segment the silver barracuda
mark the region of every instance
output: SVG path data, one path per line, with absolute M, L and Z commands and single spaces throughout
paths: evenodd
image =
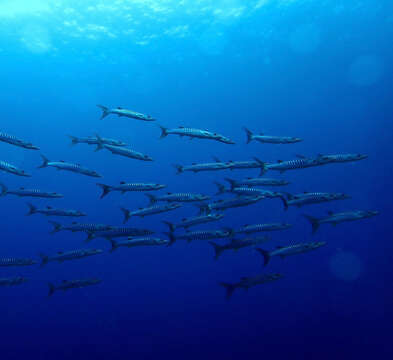
M 145 194 L 149 199 L 150 200 L 150 204 L 154 204 L 158 202 L 192 202 L 208 200 L 212 197 L 205 195 L 201 194 L 189 193 L 172 193 L 168 192 L 167 194 L 158 196 L 150 194 Z
M 327 244 L 324 242 L 312 242 L 310 243 L 302 243 L 284 247 L 282 246 L 277 246 L 276 250 L 270 251 L 271 252 L 258 248 L 255 249 L 263 256 L 264 262 L 264 267 L 268 264 L 272 256 L 278 256 L 283 259 L 288 256 L 300 254 L 309 252 L 317 249 Z
M 239 282 L 235 283 L 230 283 L 220 282 L 219 284 L 226 289 L 226 298 L 229 300 L 236 289 L 241 288 L 246 290 L 257 285 L 264 284 L 275 281 L 281 279 L 284 275 L 277 273 L 272 274 L 263 274 L 252 277 L 242 277 Z
M 101 188 L 103 192 L 102 191 L 101 199 L 106 196 L 109 192 L 116 191 L 120 192 L 123 194 L 127 192 L 132 192 L 153 191 L 162 189 L 166 187 L 166 185 L 154 183 L 127 183 L 122 181 L 119 185 L 116 185 L 112 186 L 98 183 L 96 184 Z
M 235 231 L 235 233 L 245 233 L 247 234 L 259 232 L 273 231 L 277 231 L 286 230 L 292 227 L 292 225 L 291 224 L 283 223 L 268 223 L 266 224 L 254 224 L 250 225 L 248 224 L 243 226 Z
M 338 213 L 335 213 L 331 211 L 328 212 L 328 216 L 321 218 L 317 218 L 307 215 L 303 216 L 309 221 L 312 226 L 312 233 L 314 234 L 318 229 L 321 224 L 331 224 L 334 226 L 341 223 L 359 220 L 373 217 L 379 214 L 379 211 L 364 211 L 357 210 L 353 211 L 350 211 Z
M 31 175 L 24 171 L 11 164 L 4 161 L 0 161 L 0 171 L 2 171 L 15 175 L 25 177 L 31 177 Z
M 181 204 L 175 203 L 168 203 L 170 204 L 159 205 L 155 205 L 148 207 L 132 211 L 125 208 L 121 207 L 121 211 L 123 212 L 124 218 L 123 223 L 126 223 L 132 217 L 138 216 L 144 218 L 142 217 L 153 215 L 170 211 L 174 210 L 182 206 Z
M 15 286 L 20 285 L 27 282 L 28 280 L 25 278 L 21 276 L 16 276 L 18 277 L 8 278 L 0 278 L 0 286 Z
M 101 284 L 102 280 L 94 278 L 94 279 L 72 280 L 63 280 L 60 284 L 56 285 L 52 283 L 48 283 L 49 291 L 48 296 L 52 296 L 56 291 L 67 291 L 71 289 L 82 288 L 86 287 Z
M 43 161 L 42 164 L 37 168 L 53 167 L 59 170 L 63 170 L 72 172 L 92 177 L 100 177 L 102 176 L 95 171 L 88 169 L 84 167 L 79 164 L 68 163 L 64 161 L 52 161 L 48 160 L 45 156 L 41 155 Z
M 102 110 L 102 114 L 101 119 L 103 119 L 110 114 L 117 115 L 120 117 L 124 117 L 145 121 L 152 121 L 156 120 L 152 116 L 140 113 L 120 107 L 114 108 L 111 109 L 102 105 L 96 105 Z
M 66 252 L 59 252 L 55 255 L 51 256 L 48 256 L 44 254 L 40 254 L 41 260 L 41 267 L 45 265 L 49 262 L 56 262 L 54 261 L 61 263 L 65 261 L 77 260 L 80 259 L 100 254 L 104 252 L 100 249 L 81 249 L 83 250 L 78 250 Z
M 231 188 L 246 187 L 267 186 L 284 186 L 289 184 L 289 182 L 285 180 L 266 178 L 261 177 L 253 178 L 250 177 L 242 180 L 236 180 L 228 178 L 224 179 L 230 184 Z
M 195 138 L 213 140 L 227 144 L 236 144 L 232 140 L 220 134 L 211 132 L 207 130 L 196 129 L 194 128 L 181 127 L 170 129 L 164 127 L 160 125 L 161 130 L 161 134 L 160 138 L 163 138 L 169 135 L 178 135 L 181 137 L 188 137 L 191 139 Z
M 12 135 L 6 134 L 7 133 L 0 132 L 0 141 L 3 142 L 16 146 L 26 149 L 33 150 L 39 150 L 39 147 L 33 145 L 32 143 L 24 141 Z
M 304 193 L 295 195 L 287 194 L 288 201 L 285 197 L 282 197 L 285 211 L 290 206 L 295 206 L 299 208 L 305 205 L 315 204 L 333 201 L 338 200 L 350 199 L 350 196 L 343 193 Z
M 243 129 L 245 130 L 247 137 L 247 144 L 254 140 L 260 142 L 260 143 L 281 144 L 291 144 L 299 142 L 303 141 L 302 140 L 301 138 L 293 137 L 268 136 L 263 134 L 255 134 L 247 128 L 245 126 Z
M 223 218 L 225 214 L 205 214 L 207 215 L 202 215 L 189 218 L 183 218 L 181 222 L 177 224 L 172 223 L 168 221 L 163 221 L 169 228 L 171 232 L 174 232 L 176 229 L 181 228 L 187 229 L 190 227 L 198 225 L 212 222 L 217 221 Z
M 40 209 L 35 207 L 35 206 L 30 203 L 26 203 L 29 208 L 29 212 L 25 215 L 29 216 L 35 214 L 42 214 L 46 216 L 54 216 L 75 217 L 79 217 L 86 216 L 86 214 L 80 211 L 74 210 L 59 209 L 48 206 L 45 208 Z
M 158 246 L 169 245 L 170 241 L 158 238 L 149 237 L 141 238 L 134 238 L 130 237 L 129 239 L 122 241 L 116 241 L 112 239 L 110 241 L 112 246 L 110 252 L 114 251 L 120 247 L 125 247 L 132 248 L 130 247 L 151 246 Z
M 0 185 L 1 191 L 0 196 L 10 195 L 14 195 L 20 197 L 26 197 L 47 198 L 62 198 L 63 196 L 64 195 L 54 192 L 47 192 L 35 189 L 26 189 L 23 187 L 20 188 L 15 190 L 9 190 L 4 184 L 0 183 Z

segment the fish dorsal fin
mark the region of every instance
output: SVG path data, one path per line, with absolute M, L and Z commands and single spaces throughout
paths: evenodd
M 260 132 L 262 133 L 259 133 L 260 136 L 264 136 L 264 133 Z
M 305 156 L 301 154 L 296 154 L 296 157 L 302 159 L 306 159 L 306 156 Z
M 333 211 L 329 211 L 331 210 L 327 211 L 328 215 L 332 216 L 334 214 Z
M 179 126 L 180 129 L 184 129 L 184 126 Z
M 283 246 L 276 246 L 277 249 L 281 249 L 285 247 Z
M 125 181 L 120 181 L 120 184 L 125 184 Z
M 212 157 L 214 161 L 220 163 L 221 162 L 219 158 L 215 156 Z
M 65 280 L 62 280 L 62 283 L 67 283 L 69 281 Z
M 171 192 L 167 192 L 168 196 L 169 195 L 173 194 Z
M 71 223 L 73 224 L 77 224 L 77 222 L 75 221 L 73 222 Z
M 245 277 L 241 277 L 240 279 L 241 281 L 245 281 L 249 278 Z
M 60 160 L 60 162 L 64 163 L 65 161 L 64 160 Z
M 51 206 L 47 206 L 47 209 L 52 209 L 52 207 Z
M 78 163 L 75 165 L 80 166 L 82 165 Z
M 123 108 L 119 106 L 118 105 L 117 109 L 122 110 Z
M 64 253 L 63 251 L 58 251 L 59 256 L 60 255 Z
M 182 220 L 183 222 L 187 220 L 186 218 L 182 218 Z
M 278 160 L 277 163 L 282 163 L 284 161 L 282 160 Z
M 196 165 L 195 161 L 194 163 L 193 161 L 192 165 Z

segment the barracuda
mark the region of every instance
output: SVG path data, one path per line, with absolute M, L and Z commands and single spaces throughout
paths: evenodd
M 145 121 L 153 121 L 156 119 L 151 116 L 140 113 L 120 107 L 111 109 L 102 105 L 96 105 L 102 110 L 102 114 L 101 119 L 103 119 L 110 114 L 118 115 L 120 117 L 124 117 Z
M 68 163 L 63 161 L 49 161 L 45 156 L 41 155 L 43 161 L 42 164 L 37 168 L 53 167 L 59 170 L 63 170 L 72 172 L 92 177 L 101 177 L 101 175 L 94 171 L 83 167 L 79 164 Z
M 281 144 L 291 144 L 303 141 L 301 138 L 291 137 L 269 136 L 262 134 L 255 134 L 248 129 L 248 128 L 244 127 L 243 129 L 245 130 L 247 137 L 247 144 L 254 140 L 260 142 L 260 143 Z

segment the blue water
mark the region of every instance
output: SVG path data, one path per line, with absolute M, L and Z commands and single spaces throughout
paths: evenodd
M 273 233 L 265 248 L 315 240 L 329 243 L 317 251 L 283 260 L 276 258 L 263 270 L 260 255 L 251 248 L 226 253 L 217 261 L 213 261 L 213 249 L 205 241 L 178 242 L 172 247 L 120 249 L 116 252 L 62 264 L 51 263 L 44 268 L 2 268 L 0 277 L 27 276 L 30 281 L 22 286 L 1 289 L 1 359 L 221 359 L 258 358 L 299 359 L 389 359 L 393 356 L 392 265 L 392 148 L 393 10 L 392 1 L 233 0 L 165 1 L 155 0 L 87 1 L 0 0 L 1 130 L 40 145 L 40 153 L 0 143 L 0 158 L 32 172 L 32 178 L 20 178 L 1 172 L 0 180 L 12 190 L 20 186 L 64 193 L 62 200 L 31 200 L 35 205 L 77 209 L 88 213 L 86 221 L 120 225 L 123 219 L 119 207 L 138 208 L 149 203 L 142 193 L 112 193 L 100 201 L 96 179 L 48 168 L 39 170 L 41 152 L 51 159 L 80 163 L 103 174 L 102 183 L 153 182 L 168 184 L 167 191 L 215 193 L 213 182 L 229 176 L 239 179 L 259 174 L 257 170 L 176 175 L 172 165 L 211 161 L 213 155 L 223 160 L 248 160 L 255 156 L 269 162 L 292 159 L 298 154 L 366 153 L 369 159 L 355 163 L 335 164 L 267 176 L 287 179 L 292 183 L 284 190 L 293 193 L 312 191 L 345 192 L 353 199 L 283 211 L 280 200 L 266 200 L 249 207 L 228 210 L 223 221 L 199 228 L 236 227 L 249 223 L 288 222 L 295 225 L 288 231 Z M 85 247 L 83 234 L 63 232 L 50 236 L 48 219 L 40 215 L 26 217 L 26 200 L 10 196 L 0 198 L 1 257 L 32 257 Z M 170 136 L 159 141 L 160 131 L 157 124 L 110 116 L 101 121 L 97 104 L 121 106 L 153 115 L 166 127 L 190 126 L 219 132 L 237 141 L 235 145 Z M 115 156 L 106 151 L 96 153 L 87 145 L 70 146 L 67 135 L 88 136 L 96 134 L 123 140 L 134 149 L 153 156 L 153 164 Z M 380 210 L 379 217 L 335 226 L 322 225 L 314 237 L 302 213 L 323 216 L 329 211 L 357 210 Z M 285 276 L 279 281 L 236 292 L 229 302 L 218 282 L 233 282 L 262 273 L 279 272 Z M 151 229 L 159 233 L 167 230 L 160 220 L 179 221 L 198 212 L 196 208 L 188 204 L 175 212 L 130 220 L 128 225 Z M 292 145 L 270 145 L 253 142 L 246 146 L 244 125 L 260 133 L 301 137 L 305 141 Z M 98 286 L 58 293 L 48 298 L 47 282 L 98 277 L 104 281 Z M 97 238 L 90 246 L 110 250 L 107 240 Z

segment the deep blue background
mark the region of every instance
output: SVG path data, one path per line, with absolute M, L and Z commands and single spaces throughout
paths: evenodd
M 392 65 L 393 11 L 388 1 L 271 2 L 259 8 L 245 11 L 241 16 L 214 17 L 210 12 L 200 15 L 195 4 L 173 5 L 175 13 L 158 14 L 146 5 L 152 16 L 138 22 L 135 38 L 125 36 L 75 37 L 60 27 L 63 22 L 63 7 L 46 13 L 25 13 L 9 18 L 0 10 L 1 130 L 34 142 L 49 159 L 78 162 L 102 173 L 104 183 L 151 181 L 168 184 L 167 191 L 190 191 L 213 194 L 216 190 L 212 182 L 228 176 L 239 178 L 258 174 L 258 170 L 176 175 L 172 164 L 210 161 L 213 155 L 225 160 L 246 160 L 256 156 L 267 161 L 291 159 L 297 154 L 361 152 L 370 157 L 358 163 L 332 165 L 286 173 L 282 177 L 291 181 L 288 192 L 316 191 L 347 192 L 353 199 L 284 212 L 280 200 L 267 200 L 253 206 L 228 211 L 220 225 L 237 227 L 246 223 L 286 221 L 295 224 L 291 230 L 274 234 L 266 248 L 310 240 L 327 241 L 329 245 L 315 252 L 283 261 L 275 258 L 266 270 L 286 275 L 281 281 L 235 293 L 229 303 L 218 281 L 237 281 L 241 277 L 261 273 L 261 257 L 251 249 L 226 254 L 215 263 L 211 246 L 203 242 L 179 242 L 171 248 L 124 249 L 75 262 L 48 265 L 45 269 L 1 269 L 1 278 L 20 274 L 31 278 L 25 286 L 0 289 L 1 359 L 87 359 L 133 359 L 267 358 L 316 359 L 368 358 L 389 359 L 393 356 L 392 337 L 392 174 L 393 108 L 391 102 L 393 76 Z M 121 225 L 120 205 L 133 209 L 148 204 L 143 194 L 111 194 L 101 201 L 95 179 L 49 169 L 35 170 L 40 163 L 39 153 L 0 143 L 0 158 L 33 172 L 33 178 L 19 178 L 3 173 L 0 180 L 11 189 L 21 186 L 60 192 L 66 196 L 60 200 L 35 200 L 36 204 L 78 209 L 89 213 L 88 221 Z M 0 199 L 1 257 L 27 257 L 84 247 L 83 235 L 64 232 L 50 236 L 47 219 L 39 215 L 25 217 L 25 200 L 9 196 Z M 169 137 L 160 141 L 158 125 L 110 116 L 100 122 L 98 105 L 123 106 L 156 116 L 159 123 L 172 128 L 180 125 L 211 129 L 234 139 L 235 145 Z M 147 153 L 156 160 L 151 164 L 113 156 L 105 151 L 96 153 L 86 145 L 70 146 L 66 135 L 86 136 L 95 134 L 121 139 L 137 150 Z M 331 227 L 324 224 L 312 238 L 310 226 L 300 214 L 305 213 L 323 216 L 328 211 L 354 210 L 378 210 L 382 213 L 373 219 Z M 47 296 L 47 281 L 100 276 L 104 282 L 99 286 Z M 260 133 L 304 137 L 303 143 L 285 146 L 245 144 L 244 125 Z M 127 25 L 120 20 L 124 13 L 108 12 L 103 19 L 71 0 L 78 13 L 79 24 L 101 23 L 119 34 Z M 129 221 L 129 225 L 148 227 L 158 232 L 167 231 L 160 219 L 176 221 L 196 213 L 195 207 L 187 206 L 173 213 Z M 378 60 L 353 77 L 353 64 L 362 55 Z M 165 35 L 165 29 L 187 24 L 190 28 L 184 36 Z M 304 28 L 316 30 L 301 37 L 298 49 L 290 40 Z M 236 0 L 218 3 L 227 13 L 240 4 Z M 145 44 L 138 44 L 137 36 L 157 34 Z M 92 241 L 92 247 L 109 248 L 104 239 Z M 332 269 L 333 258 L 343 255 L 345 261 Z M 36 31 L 26 43 L 22 37 Z M 352 275 L 351 281 L 336 274 Z M 364 77 L 371 82 L 358 85 Z M 196 15 L 187 14 L 187 5 Z

